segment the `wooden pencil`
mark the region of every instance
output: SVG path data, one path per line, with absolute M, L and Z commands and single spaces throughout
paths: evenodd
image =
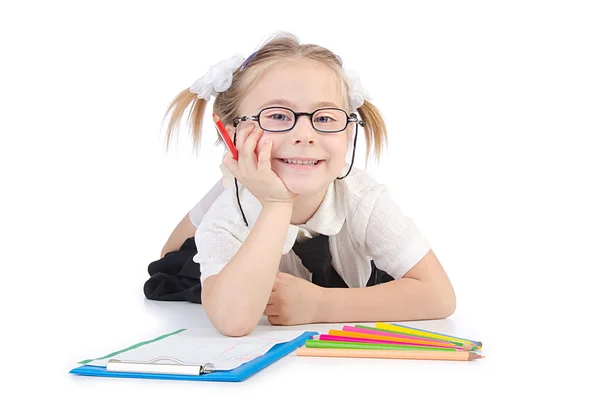
M 470 349 L 481 349 L 482 345 L 481 342 L 476 342 L 469 340 L 455 337 L 448 335 L 413 328 L 405 327 L 399 325 L 382 323 L 376 323 L 376 329 L 382 330 L 395 333 L 418 336 L 438 340 L 442 340 L 454 343 L 460 344 L 460 345 Z
M 440 336 L 441 337 L 445 337 L 462 341 L 465 341 L 471 343 L 472 345 L 482 347 L 482 342 L 468 339 L 464 338 L 459 338 L 454 336 L 436 332 L 424 330 L 403 325 L 394 323 L 393 323 L 389 325 L 393 325 L 394 327 L 401 328 L 407 330 L 417 332 L 415 333 L 423 332 Z
M 371 358 L 394 359 L 436 360 L 453 361 L 471 361 L 477 359 L 484 358 L 484 356 L 473 352 L 463 351 L 427 351 L 393 350 L 371 350 L 339 349 L 314 348 L 301 347 L 296 350 L 296 356 L 324 357 L 353 358 Z
M 430 346 L 445 347 L 452 347 L 457 345 L 448 342 L 445 343 L 440 341 L 426 340 L 422 340 L 416 341 L 413 339 L 402 338 L 401 335 L 395 337 L 384 335 L 361 334 L 361 333 L 345 331 L 334 330 L 330 330 L 328 335 L 344 337 L 365 338 L 387 341 L 401 342 L 408 343 L 412 343 L 420 345 Z
M 357 325 L 354 327 L 343 326 L 344 330 L 352 328 L 359 330 L 354 332 L 376 332 L 385 333 L 391 335 L 396 335 L 396 337 L 416 337 L 425 340 L 434 341 L 452 344 L 462 347 L 465 350 L 474 350 L 475 346 L 471 345 L 470 343 L 464 342 L 452 341 L 445 339 L 441 339 L 438 337 L 428 336 L 430 337 L 417 336 L 412 333 L 408 333 L 401 330 L 393 329 L 395 330 L 388 329 L 378 328 L 361 325 Z
M 452 352 L 457 350 L 456 348 L 436 347 L 427 346 L 407 345 L 384 344 L 372 343 L 337 341 L 315 340 L 310 339 L 305 342 L 305 347 L 312 348 L 345 349 L 379 350 L 407 350 L 414 351 L 412 350 L 421 351 L 448 351 Z
M 421 346 L 438 347 L 451 348 L 455 350 L 464 350 L 459 346 L 451 344 L 447 345 L 439 345 L 435 346 L 427 345 L 421 345 L 413 343 L 409 343 L 383 340 L 363 338 L 345 337 L 324 334 L 313 336 L 312 335 L 311 340 L 332 341 L 352 342 L 365 343 L 388 344 L 406 346 Z
M 341 332 L 351 332 L 363 335 L 375 335 L 396 338 L 400 338 L 413 339 L 410 343 L 436 345 L 448 347 L 452 347 L 453 346 L 465 350 L 475 350 L 475 347 L 470 344 L 466 343 L 437 339 L 420 337 L 399 332 L 385 331 L 376 328 L 357 325 L 356 327 L 348 326 L 344 326 Z

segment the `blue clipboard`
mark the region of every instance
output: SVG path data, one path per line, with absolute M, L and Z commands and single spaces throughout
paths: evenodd
M 85 365 L 74 368 L 69 373 L 77 375 L 105 377 L 130 378 L 158 379 L 177 380 L 200 381 L 235 382 L 240 382 L 294 351 L 305 344 L 305 341 L 318 334 L 317 332 L 306 332 L 298 337 L 288 342 L 278 344 L 273 347 L 265 354 L 232 370 L 222 371 L 217 370 L 213 372 L 199 375 L 186 375 L 164 374 L 136 372 L 119 372 L 107 371 L 106 367 L 100 366 Z

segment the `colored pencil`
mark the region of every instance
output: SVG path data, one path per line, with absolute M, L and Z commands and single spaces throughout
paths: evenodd
M 468 343 L 480 348 L 482 347 L 482 342 L 473 341 L 466 339 L 448 335 L 433 332 L 404 326 L 397 324 L 389 324 L 378 322 L 376 324 L 376 328 L 384 330 L 397 331 L 417 336 L 433 338 L 451 341 L 464 343 Z
M 413 340 L 400 337 L 396 337 L 377 335 L 362 334 L 353 332 L 334 330 L 330 330 L 329 335 L 345 337 L 364 338 L 374 339 L 378 340 L 387 341 L 393 341 L 407 343 L 412 343 L 423 346 L 444 347 L 451 347 L 451 344 L 443 344 L 438 341 L 419 341 L 417 342 Z
M 408 359 L 429 360 L 471 361 L 476 359 L 485 357 L 473 352 L 461 351 L 435 351 L 403 350 L 369 350 L 313 348 L 301 347 L 296 350 L 296 356 L 327 357 L 362 358 Z
M 217 131 L 226 144 L 228 148 L 232 154 L 232 157 L 236 160 L 238 160 L 238 152 L 221 120 L 217 115 L 213 113 L 213 120 L 215 124 Z
M 381 340 L 373 339 L 349 337 L 345 337 L 330 335 L 317 335 L 312 337 L 313 340 L 329 341 L 338 342 L 350 342 L 367 343 L 386 344 L 408 346 L 424 346 L 412 343 L 408 343 L 402 342 Z M 444 345 L 430 347 L 439 347 L 450 348 L 454 350 L 462 350 L 462 348 L 455 345 L 449 344 L 448 346 Z
M 363 327 L 344 326 L 342 330 L 349 332 L 353 332 L 361 334 L 376 335 L 392 337 L 398 338 L 398 337 L 414 341 L 410 343 L 433 342 L 440 345 L 450 347 L 454 346 L 458 346 L 458 344 L 454 342 L 440 340 L 436 340 L 429 338 L 420 337 L 390 332 L 379 330 L 379 329 Z M 462 343 L 459 347 L 463 348 Z
M 336 341 L 314 340 L 308 339 L 305 343 L 305 347 L 310 348 L 348 349 L 377 350 L 407 350 L 430 351 L 448 351 L 446 352 L 458 351 L 454 348 L 446 348 L 425 346 L 403 345 L 369 343 L 346 342 Z
M 430 332 L 430 333 L 451 338 L 455 338 L 469 342 L 474 345 L 482 347 L 482 343 L 481 341 L 477 341 L 464 338 L 459 338 L 449 335 L 441 333 L 437 333 L 435 332 L 422 330 L 415 328 L 409 327 L 404 325 L 393 323 L 394 326 L 399 327 L 400 327 L 415 331 L 419 331 Z
M 479 347 L 467 342 L 452 341 L 444 339 L 438 336 L 432 337 L 434 336 L 426 337 L 420 336 L 419 339 L 421 339 L 441 343 L 447 343 L 456 345 L 461 347 L 465 350 L 475 350 L 479 348 Z M 359 332 L 375 331 L 384 332 L 389 334 L 396 335 L 396 337 L 409 338 L 416 336 L 413 334 L 408 334 L 400 330 L 394 330 L 388 329 L 384 330 L 381 328 L 376 328 L 360 325 L 356 325 L 357 329 L 362 330 Z

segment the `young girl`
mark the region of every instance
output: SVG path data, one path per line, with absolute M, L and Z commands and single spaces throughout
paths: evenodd
M 404 215 L 385 187 L 357 168 L 352 168 L 358 130 L 364 128 L 368 154 L 373 144 L 378 157 L 387 138 L 385 124 L 377 108 L 367 99 L 358 79 L 347 72 L 340 58 L 330 51 L 317 45 L 300 45 L 293 35 L 277 35 L 248 58 L 233 58 L 213 66 L 208 73 L 174 99 L 167 113 L 172 111 L 167 132 L 167 145 L 189 106 L 194 143 L 199 143 L 206 103 L 214 96 L 213 112 L 222 120 L 240 155 L 236 161 L 228 150 L 221 166 L 224 177 L 184 218 L 173 232 L 161 254 L 177 250 L 185 238 L 194 236 L 198 253 L 192 258 L 200 266 L 202 299 L 206 314 L 217 329 L 225 335 L 240 336 L 250 333 L 265 314 L 272 324 L 287 325 L 320 322 L 355 322 L 394 321 L 445 318 L 455 311 L 455 294 L 445 271 L 411 218 Z M 346 156 L 352 150 L 352 161 L 348 167 Z

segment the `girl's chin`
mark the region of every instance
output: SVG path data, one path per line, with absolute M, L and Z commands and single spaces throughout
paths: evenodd
M 323 183 L 319 183 L 318 186 L 315 186 L 315 180 L 304 180 L 304 178 L 282 178 L 283 182 L 290 191 L 298 195 L 307 195 L 314 194 L 322 190 L 323 186 L 322 187 Z

